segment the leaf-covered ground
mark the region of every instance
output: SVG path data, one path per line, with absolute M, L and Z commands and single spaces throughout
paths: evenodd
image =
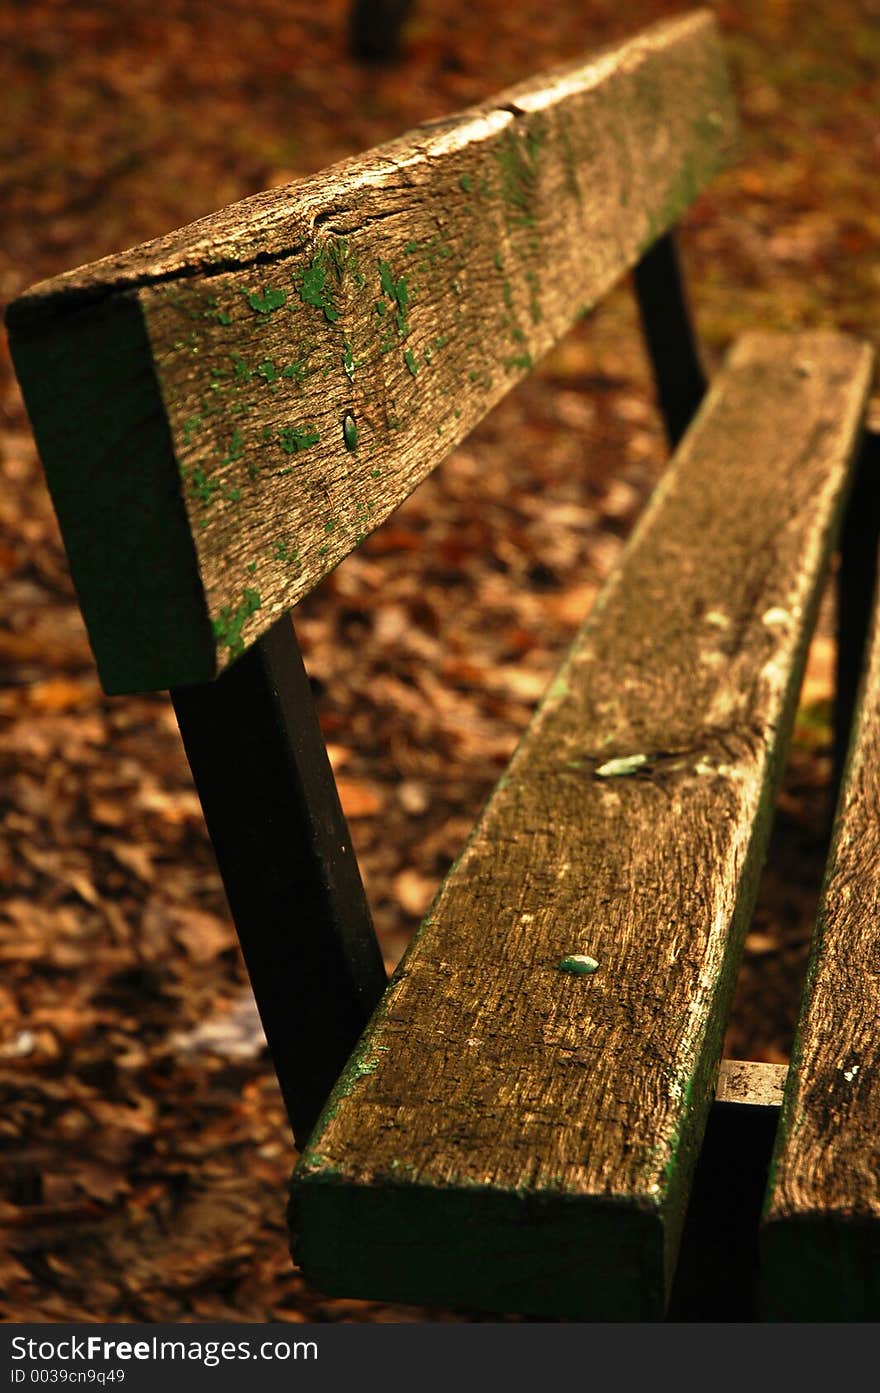
M 0 374 L 3 483 L 0 545 L 5 621 L 0 631 L 3 799 L 0 1025 L 0 1220 L 6 1239 L 0 1274 L 5 1319 L 423 1320 L 461 1316 L 325 1298 L 307 1289 L 288 1264 L 282 1206 L 293 1151 L 167 698 L 105 699 L 100 693 L 4 341 Z M 621 287 L 301 609 L 298 626 L 389 966 L 396 961 L 609 568 L 666 457 L 630 296 Z M 32 281 L 155 235 L 266 186 L 288 181 L 680 8 L 678 1 L 638 0 L 621 9 L 591 0 L 523 8 L 488 0 L 417 0 L 395 68 L 359 69 L 345 53 L 346 5 L 288 0 L 19 0 L 0 11 L 3 195 L 0 205 L 0 296 L 4 304 Z M 880 206 L 877 201 L 880 3 L 842 0 L 833 5 L 747 0 L 717 4 L 745 116 L 742 159 L 691 212 L 682 241 L 708 366 L 743 327 L 834 324 L 877 339 L 880 322 Z M 832 627 L 827 609 L 811 658 L 775 849 L 751 932 L 728 1052 L 755 1058 L 786 1059 L 820 856 L 827 796 Z

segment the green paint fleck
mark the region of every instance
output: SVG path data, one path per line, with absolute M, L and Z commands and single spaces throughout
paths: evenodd
M 507 370 L 520 369 L 529 370 L 533 365 L 533 360 L 531 354 L 527 352 L 522 354 L 512 356 L 505 361 L 504 365 Z
M 560 970 L 573 975 L 591 975 L 598 969 L 599 965 L 597 960 L 586 954 L 574 954 L 565 957 L 557 964 Z
M 395 298 L 396 291 L 394 277 L 390 264 L 380 258 L 378 261 L 378 268 L 381 288 L 384 294 L 389 298 Z
M 214 495 L 220 487 L 220 482 L 209 479 L 204 470 L 201 466 L 197 466 L 184 475 L 187 482 L 189 495 L 205 504 L 211 504 Z
M 535 324 L 540 323 L 542 316 L 541 306 L 538 298 L 540 287 L 540 281 L 537 273 L 533 270 L 528 270 L 526 274 L 525 278 L 530 290 L 530 301 L 529 306 L 532 319 Z
M 412 349 L 407 349 L 404 354 L 404 361 L 413 378 L 417 376 L 419 369 Z
M 393 302 L 395 322 L 399 339 L 405 339 L 410 331 L 407 314 L 411 299 L 410 287 L 405 277 L 395 278 L 390 264 L 380 258 L 377 262 L 381 289 L 386 297 Z M 385 314 L 385 310 L 379 311 L 377 301 L 377 313 Z
M 473 188 L 473 179 L 471 175 L 467 174 L 462 174 L 459 181 L 460 188 L 466 193 L 470 193 Z
M 358 442 L 358 428 L 355 419 L 351 413 L 347 413 L 344 418 L 343 425 L 343 437 L 346 447 L 351 451 L 356 450 Z
M 256 369 L 257 375 L 261 376 L 267 384 L 272 384 L 276 382 L 279 375 L 274 363 L 272 359 L 265 359 Z
M 278 442 L 285 453 L 290 454 L 302 451 L 319 442 L 320 436 L 316 426 L 312 424 L 295 427 L 285 427 L 278 436 Z
M 215 637 L 221 645 L 228 647 L 230 656 L 235 657 L 244 652 L 244 646 L 242 636 L 242 628 L 246 620 L 261 608 L 261 597 L 258 591 L 245 588 L 242 594 L 242 601 L 236 609 L 228 606 L 221 609 L 218 618 L 213 621 L 212 628 Z
M 183 429 L 183 442 L 186 446 L 190 444 L 194 435 L 198 428 L 202 423 L 202 416 L 197 414 L 188 418 L 184 424 Z
M 375 302 L 375 311 L 378 316 L 382 317 L 386 314 L 387 306 L 384 300 L 379 300 Z
M 493 263 L 496 269 L 500 272 L 502 272 L 504 268 L 504 264 L 501 252 L 496 250 L 493 259 Z
M 347 340 L 343 340 L 343 356 L 342 358 L 344 370 L 350 381 L 354 381 L 355 364 L 350 344 Z
M 308 375 L 308 371 L 306 367 L 306 360 L 303 358 L 286 365 L 281 372 L 281 377 L 288 379 L 292 379 L 299 385 Z
M 419 250 L 419 245 L 417 241 L 410 241 L 404 248 L 404 253 L 410 255 L 417 253 Z
M 249 305 L 255 312 L 266 315 L 283 306 L 287 301 L 287 292 L 274 288 L 270 288 L 261 292 L 257 291 L 243 292 Z
M 379 478 L 381 475 L 381 471 L 378 467 L 370 470 L 370 477 L 375 478 Z
M 255 561 L 248 563 L 247 568 L 246 568 L 249 574 L 254 574 L 257 568 L 257 564 Z
M 330 270 L 325 252 L 317 251 L 313 257 L 309 267 L 298 272 L 294 278 L 302 302 L 308 306 L 321 310 L 328 322 L 332 323 L 339 319 L 339 312 L 334 303 L 333 287 L 329 280 Z
M 240 429 L 236 426 L 231 437 L 226 455 L 224 459 L 224 463 L 233 462 L 243 456 L 244 452 L 244 442 Z
M 233 376 L 235 380 L 246 383 L 250 381 L 253 375 L 246 362 L 242 356 L 236 353 L 232 353 L 229 358 L 233 365 Z M 215 388 L 220 385 L 212 382 L 212 387 Z
M 534 203 L 538 187 L 538 165 L 539 151 L 546 138 L 544 124 L 540 117 L 534 116 L 529 121 L 523 134 L 512 132 L 499 145 L 495 153 L 501 180 L 501 195 L 507 207 L 507 221 L 510 226 L 532 225 L 535 221 Z

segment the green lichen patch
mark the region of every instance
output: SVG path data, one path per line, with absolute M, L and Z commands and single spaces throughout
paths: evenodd
M 286 454 L 298 453 L 318 443 L 321 437 L 315 424 L 306 425 L 284 427 L 279 434 L 278 443 Z
M 235 657 L 244 652 L 242 633 L 244 623 L 261 607 L 261 594 L 256 590 L 245 588 L 242 593 L 242 600 L 237 607 L 228 606 L 221 609 L 219 614 L 212 624 L 213 633 L 218 643 L 228 649 L 230 657 Z

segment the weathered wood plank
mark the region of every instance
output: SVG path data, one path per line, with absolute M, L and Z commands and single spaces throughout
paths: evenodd
M 875 621 L 868 665 L 857 714 L 815 934 L 799 1026 L 790 1067 L 765 1214 L 765 1304 L 769 1315 L 786 1320 L 877 1321 L 880 1317 L 880 945 L 880 630 Z
M 682 213 L 729 155 L 735 137 L 735 115 L 717 26 L 707 11 L 655 25 L 648 33 L 297 184 L 258 196 L 168 237 L 37 286 L 7 313 L 14 356 L 59 517 L 105 689 L 119 691 L 209 680 L 315 584 L 391 512 L 529 367 Z
M 323 1291 L 596 1319 L 656 1317 L 664 1305 L 693 1163 L 711 1095 L 735 970 L 760 868 L 810 630 L 844 495 L 847 469 L 870 376 L 870 350 L 841 336 L 817 332 L 797 339 L 752 334 L 736 348 L 712 388 L 645 516 L 404 962 L 330 1102 L 294 1177 L 291 1219 L 295 1258 Z M 569 954 L 591 955 L 599 968 L 584 976 L 559 969 Z

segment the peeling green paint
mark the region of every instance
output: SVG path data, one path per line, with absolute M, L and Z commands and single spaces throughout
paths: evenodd
M 220 645 L 224 645 L 228 648 L 230 657 L 239 656 L 244 650 L 242 628 L 247 619 L 260 609 L 262 603 L 260 593 L 256 590 L 245 588 L 242 593 L 242 601 L 234 610 L 230 605 L 221 609 L 218 618 L 213 621 L 212 627 L 214 635 Z
M 210 504 L 213 500 L 213 496 L 221 486 L 219 482 L 211 479 L 207 476 L 202 466 L 199 465 L 190 470 L 184 472 L 184 477 L 189 495 L 204 504 Z
M 407 349 L 404 354 L 404 361 L 409 371 L 413 378 L 417 376 L 419 369 L 412 349 Z
M 306 356 L 285 366 L 281 371 L 281 378 L 291 379 L 297 384 L 301 384 L 308 375 L 308 370 L 306 366 Z
M 316 426 L 311 424 L 294 427 L 286 427 L 279 433 L 278 442 L 285 453 L 291 454 L 300 452 L 319 442 L 320 436 Z
M 268 315 L 286 304 L 288 296 L 285 291 L 274 288 L 269 288 L 262 291 L 243 292 L 250 307 L 256 312 L 262 315 Z
M 295 273 L 294 279 L 301 301 L 307 306 L 321 310 L 328 323 L 335 323 L 339 317 L 339 312 L 335 304 L 334 290 L 330 277 L 330 269 L 326 253 L 319 250 L 313 256 L 309 267 Z
M 534 205 L 539 183 L 539 153 L 546 138 L 545 127 L 542 119 L 534 115 L 529 121 L 522 133 L 518 130 L 511 131 L 493 152 L 499 169 L 501 185 L 501 196 L 506 206 L 506 219 L 510 227 L 534 225 L 535 219 Z
M 191 444 L 194 435 L 202 423 L 203 419 L 201 415 L 197 414 L 191 416 L 184 422 L 183 429 L 183 442 L 185 446 Z
M 407 315 L 411 300 L 411 290 L 405 275 L 396 279 L 390 263 L 380 258 L 377 263 L 381 288 L 387 300 L 391 300 L 398 337 L 401 340 L 407 337 L 410 331 Z M 377 301 L 377 313 L 384 314 L 385 310 L 379 311 Z

